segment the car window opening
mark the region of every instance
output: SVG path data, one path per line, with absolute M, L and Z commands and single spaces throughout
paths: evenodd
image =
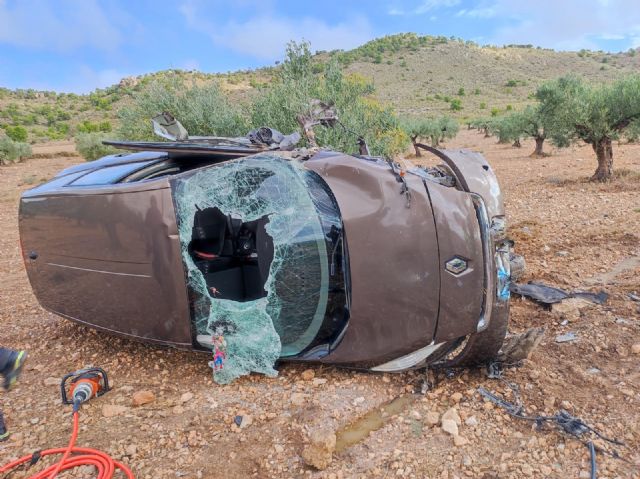
M 304 169 L 300 163 L 265 153 L 199 170 L 193 173 L 176 177 L 173 184 L 175 204 L 183 259 L 187 273 L 191 313 L 197 345 L 206 349 L 220 335 L 227 345 L 227 357 L 224 368 L 213 371 L 216 382 L 225 383 L 252 370 L 274 376 L 273 366 L 278 358 L 307 357 L 319 358 L 326 355 L 345 329 L 349 319 L 347 288 L 348 266 L 340 212 L 330 189 L 316 173 Z
M 267 296 L 265 287 L 274 253 L 273 240 L 265 229 L 269 219 L 266 215 L 256 220 L 244 222 L 240 219 L 224 213 L 216 207 L 201 209 L 196 205 L 192 235 L 189 251 L 196 265 L 203 275 L 212 296 L 216 298 L 242 302 L 255 300 Z

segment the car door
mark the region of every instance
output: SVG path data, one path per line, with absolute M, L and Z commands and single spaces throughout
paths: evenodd
M 35 294 L 43 307 L 64 317 L 111 332 L 131 337 L 183 347 L 192 346 L 188 304 L 173 203 L 168 181 L 164 178 L 142 182 L 113 184 L 108 175 L 123 173 L 102 168 L 89 173 L 81 172 L 55 179 L 50 183 L 26 192 L 20 201 L 20 234 L 27 273 Z

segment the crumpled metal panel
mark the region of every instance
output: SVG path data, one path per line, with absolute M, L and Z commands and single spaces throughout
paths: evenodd
M 459 180 L 467 191 L 473 192 L 479 194 L 483 199 L 491 217 L 504 215 L 504 211 L 503 196 L 498 183 L 495 173 L 483 155 L 477 152 L 464 149 L 450 150 L 438 150 L 450 160 L 449 165 L 454 171 Z

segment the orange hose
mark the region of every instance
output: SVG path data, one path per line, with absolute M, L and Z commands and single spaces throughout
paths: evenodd
M 77 411 L 73 413 L 73 428 L 72 435 L 67 448 L 60 448 L 44 450 L 40 454 L 41 457 L 57 454 L 64 454 L 59 462 L 50 466 L 42 471 L 29 477 L 29 479 L 54 479 L 59 472 L 86 465 L 95 466 L 98 471 L 97 479 L 112 479 L 116 469 L 122 470 L 128 479 L 135 479 L 133 473 L 126 465 L 114 460 L 107 454 L 101 451 L 89 448 L 75 447 L 79 429 L 79 414 Z M 18 466 L 32 460 L 33 455 L 28 455 L 5 465 L 0 468 L 0 474 L 6 473 Z

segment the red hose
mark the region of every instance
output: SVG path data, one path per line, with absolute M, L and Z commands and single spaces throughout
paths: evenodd
M 128 479 L 135 479 L 133 473 L 126 465 L 114 460 L 107 454 L 101 451 L 89 448 L 75 447 L 79 429 L 79 412 L 73 412 L 73 432 L 67 448 L 60 448 L 44 450 L 40 454 L 41 457 L 57 454 L 64 454 L 59 462 L 50 466 L 42 471 L 29 477 L 29 479 L 52 479 L 56 477 L 59 472 L 87 465 L 95 466 L 98 472 L 97 479 L 112 479 L 116 469 L 122 470 Z M 0 474 L 6 473 L 18 466 L 32 460 L 33 455 L 28 455 L 5 465 L 0 468 Z

